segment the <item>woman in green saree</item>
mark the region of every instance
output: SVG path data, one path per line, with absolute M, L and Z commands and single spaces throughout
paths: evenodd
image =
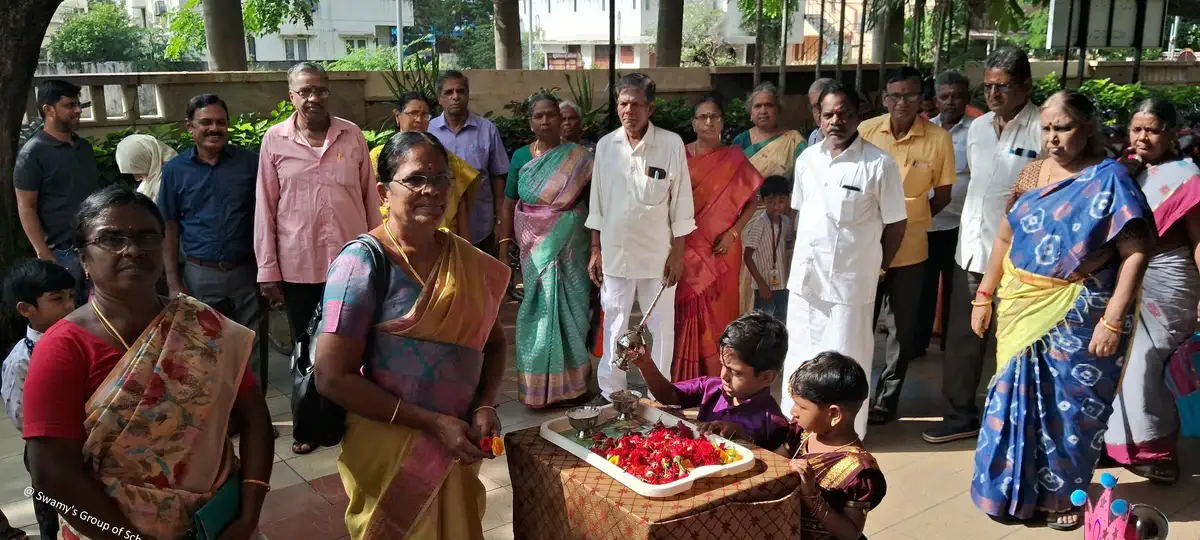
M 584 198 L 592 175 L 593 153 L 582 146 L 561 140 L 561 116 L 558 99 L 542 93 L 533 99 L 530 112 L 531 127 L 537 138 L 534 143 L 514 151 L 505 192 L 505 210 L 500 218 L 507 237 L 500 239 L 500 245 L 515 243 L 519 249 L 525 294 L 517 315 L 516 336 L 519 400 L 528 407 L 541 407 L 576 398 L 586 393 L 590 369 L 590 352 L 586 343 L 589 324 L 589 303 L 592 285 L 587 273 L 591 237 L 583 226 L 589 212 Z
M 804 137 L 796 130 L 784 130 L 777 125 L 781 106 L 777 87 L 769 82 L 764 82 L 755 88 L 751 93 L 748 100 L 753 127 L 733 139 L 733 145 L 740 147 L 763 177 L 779 175 L 792 179 L 796 159 L 807 146 Z

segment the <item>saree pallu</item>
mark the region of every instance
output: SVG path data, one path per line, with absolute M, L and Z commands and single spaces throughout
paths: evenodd
M 676 292 L 675 343 L 671 377 L 676 382 L 703 376 L 720 376 L 721 368 L 718 341 L 726 326 L 736 318 L 740 311 L 739 277 L 742 266 L 742 248 L 740 240 L 736 238 L 726 255 L 713 255 L 713 245 L 718 236 L 731 228 L 763 182 L 763 178 L 736 147 L 724 147 L 688 160 L 697 229 L 687 236 L 683 256 L 683 273 Z
M 581 396 L 586 392 L 591 364 L 586 338 L 589 326 L 589 307 L 592 285 L 586 269 L 590 254 L 590 234 L 584 226 L 588 213 L 587 205 L 580 201 L 590 182 L 594 154 L 581 146 L 566 142 L 533 159 L 518 172 L 518 201 L 514 218 L 515 235 L 520 248 L 521 268 L 525 292 L 516 319 L 516 350 L 519 400 L 529 407 L 542 407 Z
M 86 404 L 84 459 L 109 495 L 140 532 L 162 539 L 182 538 L 192 526 L 192 514 L 204 505 L 239 467 L 227 434 L 230 415 L 253 346 L 254 332 L 241 326 L 195 299 L 181 295 L 170 302 L 121 359 Z M 60 538 L 71 540 L 84 537 L 62 518 Z
M 464 200 L 470 205 L 479 186 L 480 173 L 466 162 L 453 153 L 448 153 L 448 169 L 453 179 L 451 186 L 446 209 L 441 226 L 456 234 L 461 234 L 457 229 L 457 213 L 459 209 L 459 203 Z M 378 178 L 378 159 L 382 151 L 383 145 L 377 147 L 370 152 L 371 167 Z
M 404 402 L 469 422 L 484 364 L 483 348 L 495 322 L 509 276 L 508 266 L 484 254 L 456 235 L 446 235 L 448 240 L 433 274 L 421 281 L 407 264 L 392 269 L 390 286 L 383 303 L 382 321 L 373 322 L 363 375 Z M 373 421 L 350 413 L 338 461 L 339 472 L 350 500 L 346 513 L 346 526 L 353 539 L 481 539 L 481 521 L 484 511 L 485 491 L 478 478 L 479 465 L 467 466 L 456 464 L 450 454 L 429 434 L 404 426 Z M 334 262 L 326 287 L 334 293 L 371 264 L 366 250 L 347 251 Z
M 1063 512 L 1073 508 L 1068 496 L 1076 489 L 1087 489 L 1104 440 L 1104 431 L 1120 381 L 1135 317 L 1127 314 L 1121 321 L 1108 321 L 1124 328 L 1114 357 L 1097 359 L 1087 352 L 1092 335 L 1115 290 L 1119 264 L 1114 260 L 1079 281 L 1065 281 L 1086 257 L 1103 249 L 1132 220 L 1149 218 L 1149 209 L 1123 167 L 1109 159 L 1073 178 L 1027 192 L 1018 199 L 1008 217 L 1013 230 L 1012 248 L 1004 260 L 1004 273 L 997 291 L 997 372 L 990 385 L 984 416 L 977 444 L 971 494 L 976 505 L 990 515 L 1029 519 L 1041 512 Z
M 1179 425 L 1174 397 L 1167 388 L 1164 377 L 1166 365 L 1174 352 L 1197 328 L 1197 303 L 1200 298 L 1200 276 L 1190 246 L 1181 246 L 1154 256 L 1148 265 L 1143 282 L 1143 301 L 1138 329 L 1134 339 L 1122 389 L 1116 400 L 1106 435 L 1106 453 L 1120 463 L 1128 465 L 1151 462 L 1173 456 Z M 1164 237 L 1190 212 L 1200 204 L 1200 169 L 1190 160 L 1179 160 L 1149 167 L 1138 180 L 1154 214 L 1159 236 Z
M 739 135 L 733 140 L 733 144 L 741 148 L 746 156 L 763 177 L 778 175 L 789 179 L 793 178 L 795 161 L 799 155 L 807 146 L 806 139 L 793 129 L 779 135 L 763 140 L 756 144 L 751 143 L 750 131 L 746 131 Z

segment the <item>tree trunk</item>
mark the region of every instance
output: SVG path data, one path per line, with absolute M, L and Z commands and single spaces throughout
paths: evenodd
M 244 71 L 248 69 L 243 18 L 240 0 L 203 0 L 203 18 L 205 23 L 206 43 L 210 71 Z
M 879 17 L 876 22 L 873 32 L 873 40 L 872 61 L 877 63 L 883 61 L 886 49 L 888 59 L 893 60 L 897 59 L 896 51 L 903 51 L 903 44 L 905 40 L 904 16 L 903 3 L 893 1 L 884 6 L 880 6 Z
M 753 83 L 756 87 L 761 81 L 761 70 L 763 54 L 763 49 L 765 42 L 763 34 L 763 0 L 756 0 L 755 23 L 755 54 L 753 62 Z
M 520 29 L 519 0 L 494 0 L 494 20 L 496 69 L 522 69 L 522 55 Z
M 19 257 L 32 254 L 18 220 L 13 182 L 13 173 L 21 124 L 29 98 L 43 38 L 53 15 L 61 0 L 6 0 L 0 3 L 0 58 L 6 59 L 0 65 L 0 268 L 8 268 Z M 0 343 L 11 343 L 23 334 L 22 326 L 10 309 L 4 309 L 0 315 Z
M 681 60 L 684 0 L 660 0 L 658 11 L 658 25 L 656 41 L 656 67 L 679 67 Z

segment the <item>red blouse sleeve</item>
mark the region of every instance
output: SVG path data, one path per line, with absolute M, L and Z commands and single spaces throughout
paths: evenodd
M 31 357 L 30 366 L 24 387 L 23 438 L 43 437 L 80 440 L 85 439 L 83 424 L 86 401 L 90 396 L 88 385 L 88 377 L 92 356 L 82 328 L 70 322 L 61 321 L 45 333 L 35 347 Z

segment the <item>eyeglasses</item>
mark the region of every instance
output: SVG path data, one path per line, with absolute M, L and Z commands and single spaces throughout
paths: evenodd
M 402 111 L 402 114 L 409 118 L 414 120 L 425 121 L 431 119 L 431 115 L 427 112 L 420 112 Z
M 423 175 L 411 175 L 402 179 L 399 183 L 410 190 L 416 192 L 427 191 L 431 188 L 434 190 L 442 190 L 449 186 L 451 182 L 451 176 L 448 174 L 444 174 L 431 177 Z
M 915 103 L 920 100 L 921 96 L 920 93 L 890 93 L 885 95 L 885 99 L 892 102 L 903 101 L 909 103 Z
M 154 232 L 140 234 L 132 236 L 119 234 L 105 233 L 100 234 L 94 239 L 88 242 L 88 245 L 94 245 L 108 252 L 118 253 L 127 250 L 130 246 L 135 245 L 142 251 L 156 251 L 161 249 L 164 237 L 162 233 Z
M 331 91 L 327 88 L 317 88 L 308 87 L 295 90 L 290 90 L 304 99 L 309 99 L 313 97 L 317 97 L 323 99 L 329 97 Z
M 988 93 L 995 92 L 1003 94 L 1007 93 L 1012 89 L 1013 85 L 1009 84 L 983 84 L 982 87 L 985 94 Z
M 722 121 L 723 117 L 718 114 L 702 114 L 694 117 L 694 120 L 698 122 L 703 124 L 712 123 L 717 123 Z

